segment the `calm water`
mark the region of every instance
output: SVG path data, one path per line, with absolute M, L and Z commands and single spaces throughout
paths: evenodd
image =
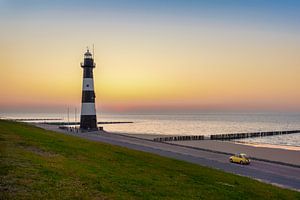
M 104 130 L 121 133 L 169 135 L 204 135 L 230 133 L 245 132 L 267 131 L 276 130 L 287 130 L 300 129 L 300 113 L 200 113 L 196 114 L 160 114 L 118 115 L 104 115 L 98 114 L 98 121 L 130 121 L 135 122 L 130 124 L 122 124 L 104 125 Z M 300 134 L 292 134 L 290 135 L 286 135 L 257 138 L 246 139 L 242 140 L 255 143 L 262 143 L 282 145 L 300 146 Z M 64 118 L 64 122 L 68 120 L 66 114 L 7 114 L 4 116 L 20 118 L 22 117 L 35 118 L 39 117 L 56 118 Z M 70 114 L 69 120 L 74 121 L 75 116 Z M 78 122 L 79 117 L 77 117 Z

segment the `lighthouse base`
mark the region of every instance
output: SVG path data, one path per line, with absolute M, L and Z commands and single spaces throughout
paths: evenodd
M 82 130 L 89 131 L 94 131 L 98 130 L 97 124 L 97 120 L 96 115 L 81 115 L 80 125 L 80 129 Z

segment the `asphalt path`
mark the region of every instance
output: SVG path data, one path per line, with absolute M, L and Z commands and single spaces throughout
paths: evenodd
M 69 135 L 72 135 L 87 139 L 124 147 L 131 149 L 152 153 L 171 158 L 185 161 L 196 164 L 221 170 L 227 172 L 249 177 L 268 183 L 270 183 L 278 186 L 292 189 L 300 191 L 300 168 L 268 162 L 253 160 L 250 165 L 242 165 L 231 163 L 229 161 L 229 156 L 225 154 L 219 153 L 172 144 L 156 142 L 149 140 L 111 133 L 103 132 L 77 133 L 61 130 L 54 126 L 46 125 L 36 125 L 45 129 L 54 131 Z

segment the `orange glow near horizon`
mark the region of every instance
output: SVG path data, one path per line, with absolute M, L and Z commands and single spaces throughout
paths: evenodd
M 272 47 L 268 50 L 253 49 L 253 55 L 244 54 L 242 50 L 234 52 L 237 59 L 233 58 L 230 52 L 212 52 L 197 50 L 199 57 L 183 52 L 176 52 L 172 55 L 172 47 L 163 57 L 163 52 L 154 53 L 148 51 L 140 52 L 127 46 L 122 47 L 127 50 L 126 54 L 115 54 L 104 57 L 108 54 L 114 52 L 114 48 L 102 55 L 96 54 L 95 83 L 97 102 L 103 108 L 110 110 L 131 110 L 149 108 L 170 108 L 205 109 L 214 107 L 247 109 L 252 108 L 262 108 L 271 109 L 282 108 L 293 109 L 299 107 L 300 93 L 298 89 L 300 82 L 299 76 L 300 72 L 299 64 L 296 58 L 296 52 L 283 52 L 279 57 L 278 52 L 272 52 Z M 2 59 L 1 64 L 8 67 L 2 68 L 2 74 L 9 75 L 1 77 L 1 94 L 0 106 L 14 106 L 15 104 L 27 106 L 42 105 L 80 105 L 81 93 L 82 71 L 79 65 L 82 58 L 82 52 L 67 52 L 60 52 L 53 58 L 45 56 L 37 57 L 32 46 L 32 53 L 28 51 L 24 52 L 13 51 L 13 55 L 8 60 Z M 260 53 L 267 50 L 270 54 L 264 53 L 264 60 L 260 60 Z M 210 53 L 215 55 L 205 59 L 203 54 L 207 55 Z M 106 50 L 101 48 L 101 53 Z

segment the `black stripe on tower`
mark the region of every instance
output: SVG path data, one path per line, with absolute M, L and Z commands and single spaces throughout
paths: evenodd
M 93 68 L 89 66 L 82 66 L 84 67 L 84 71 L 83 78 L 93 78 Z
M 95 102 L 95 92 L 93 91 L 82 91 L 82 103 L 91 103 Z
M 97 119 L 96 115 L 81 115 L 80 127 L 81 129 L 90 130 L 96 130 L 97 128 Z

